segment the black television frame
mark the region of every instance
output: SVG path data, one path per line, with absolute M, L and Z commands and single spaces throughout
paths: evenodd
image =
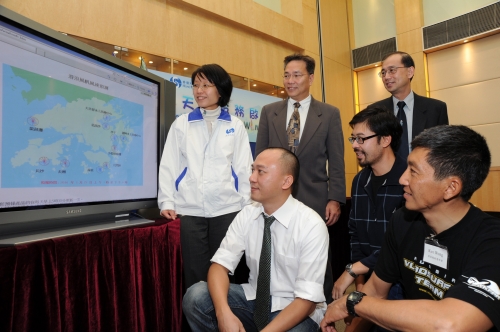
M 138 200 L 95 202 L 62 206 L 54 205 L 43 207 L 33 207 L 4 211 L 0 211 L 0 246 L 9 245 L 81 232 L 75 228 L 90 231 L 101 229 L 123 227 L 146 220 L 134 217 L 135 212 L 140 210 L 157 208 L 157 196 L 152 198 Z M 159 167 L 164 145 L 170 126 L 175 119 L 175 98 L 176 88 L 175 84 L 104 52 L 25 17 L 0 5 L 0 20 L 42 38 L 72 50 L 139 77 L 158 84 L 159 90 L 159 96 L 157 133 L 157 166 Z M 25 237 L 26 241 L 10 240 Z M 52 231 L 55 236 L 45 235 Z

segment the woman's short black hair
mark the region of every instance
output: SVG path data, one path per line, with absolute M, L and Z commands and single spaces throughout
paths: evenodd
M 197 76 L 206 78 L 209 82 L 215 85 L 220 96 L 217 104 L 222 107 L 227 106 L 229 102 L 231 95 L 233 87 L 232 81 L 229 75 L 220 65 L 216 64 L 205 64 L 200 67 L 193 72 L 191 79 L 192 84 L 194 84 L 194 81 Z

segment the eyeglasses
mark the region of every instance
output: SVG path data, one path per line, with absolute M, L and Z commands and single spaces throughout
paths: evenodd
M 214 85 L 204 84 L 193 84 L 192 86 L 193 90 L 197 90 L 199 88 L 203 91 L 204 91 L 209 88 L 212 87 L 214 87 Z
M 409 68 L 404 66 L 402 67 L 390 67 L 386 70 L 381 70 L 378 74 L 379 77 L 382 78 L 387 74 L 394 75 L 397 71 L 397 69 L 402 68 Z
M 362 144 L 367 140 L 374 137 L 379 136 L 380 135 L 376 134 L 366 137 L 354 136 L 348 137 L 348 141 L 352 144 L 353 144 L 355 140 L 358 144 Z
M 288 80 L 293 77 L 295 79 L 300 79 L 301 77 L 307 75 L 305 74 L 284 74 L 283 76 L 284 80 Z

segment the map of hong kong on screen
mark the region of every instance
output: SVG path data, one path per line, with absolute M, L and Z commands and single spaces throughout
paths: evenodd
M 95 83 L 95 87 L 99 92 L 11 66 L 3 64 L 2 71 L 3 100 L 2 105 L 2 165 L 1 180 L 2 188 L 93 187 L 104 186 L 143 186 L 143 116 L 144 110 L 142 105 L 108 95 L 108 86 Z M 68 79 L 94 85 L 83 78 L 69 74 Z

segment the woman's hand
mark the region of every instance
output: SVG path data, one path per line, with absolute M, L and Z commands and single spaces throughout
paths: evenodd
M 177 218 L 177 214 L 176 214 L 175 210 L 162 210 L 160 213 L 161 215 L 167 219 L 175 219 Z

